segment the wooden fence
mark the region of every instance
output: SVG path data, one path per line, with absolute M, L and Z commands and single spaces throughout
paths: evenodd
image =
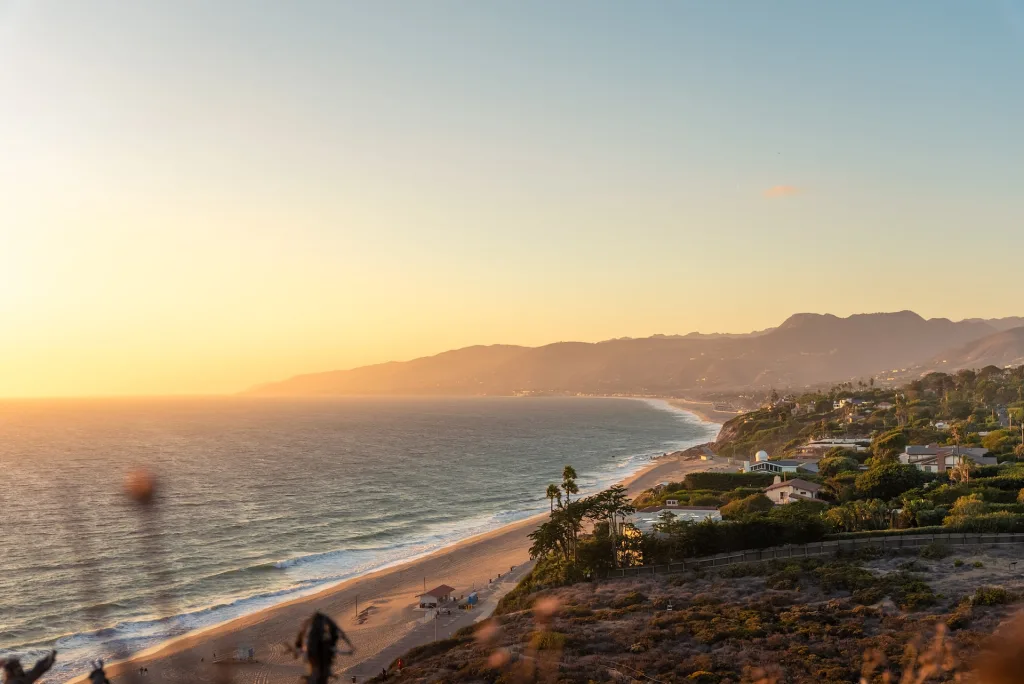
M 917 535 L 880 535 L 848 539 L 832 540 L 796 545 L 788 545 L 726 553 L 689 559 L 664 565 L 641 566 L 611 570 L 602 577 L 606 579 L 632 578 L 681 572 L 688 570 L 713 568 L 760 561 L 833 555 L 841 551 L 852 551 L 868 547 L 884 549 L 917 548 L 936 542 L 952 547 L 1024 544 L 1024 533 L 1000 533 L 988 534 L 966 533 L 938 533 Z

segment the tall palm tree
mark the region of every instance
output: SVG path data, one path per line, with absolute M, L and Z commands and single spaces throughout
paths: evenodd
M 547 486 L 546 495 L 549 500 L 551 513 L 554 509 L 554 502 L 557 498 L 561 506 L 561 491 L 558 485 L 552 483 Z
M 571 501 L 570 495 L 579 493 L 579 489 L 576 482 L 578 476 L 572 465 L 566 465 L 563 470 L 562 479 L 562 488 L 565 492 L 566 497 L 565 500 L 567 506 Z

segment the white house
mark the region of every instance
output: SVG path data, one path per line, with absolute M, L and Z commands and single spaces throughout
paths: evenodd
M 930 445 L 908 445 L 899 458 L 901 463 L 915 465 L 918 469 L 928 472 L 943 472 L 956 466 L 959 459 L 969 460 L 977 465 L 994 465 L 998 462 L 996 457 L 985 456 L 989 451 L 983 448 Z
M 419 596 L 419 608 L 431 608 L 435 607 L 440 603 L 446 602 L 451 600 L 451 595 L 455 590 L 454 588 L 443 584 Z
M 821 487 L 820 485 L 797 478 L 784 481 L 777 475 L 774 483 L 765 490 L 765 495 L 777 505 L 785 504 L 801 500 L 816 500 Z
M 637 510 L 632 517 L 633 524 L 641 531 L 648 532 L 653 528 L 654 524 L 661 522 L 661 517 L 666 511 L 678 520 L 687 520 L 695 522 L 701 522 L 705 520 L 719 521 L 723 519 L 718 508 L 711 506 L 680 506 L 677 499 L 667 499 L 665 504 L 646 507 Z
M 782 460 L 770 461 L 766 460 L 762 461 L 759 460 L 752 464 L 748 461 L 744 461 L 743 471 L 747 473 L 766 473 L 770 474 L 795 473 L 802 470 L 806 472 L 818 472 L 817 460 Z

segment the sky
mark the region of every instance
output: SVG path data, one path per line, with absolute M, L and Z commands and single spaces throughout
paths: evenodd
M 690 332 L 742 332 L 776 325 L 794 312 L 851 313 L 911 309 L 929 318 L 1022 315 L 1020 276 L 1024 245 L 1024 1 L 702 2 L 511 1 L 348 2 L 0 0 L 0 397 L 228 393 L 291 375 L 422 356 L 473 344 L 525 344 Z

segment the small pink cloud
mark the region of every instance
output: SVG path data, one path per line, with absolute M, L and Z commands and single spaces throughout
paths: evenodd
M 764 191 L 764 197 L 771 198 L 786 197 L 796 195 L 801 193 L 801 189 L 790 185 L 776 185 Z

